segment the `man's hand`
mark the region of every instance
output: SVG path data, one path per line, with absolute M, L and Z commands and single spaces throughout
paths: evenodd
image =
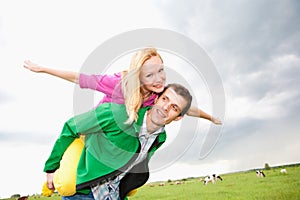
M 46 178 L 47 176 L 47 187 L 51 190 L 55 190 L 54 183 L 53 184 L 54 173 L 47 173 Z

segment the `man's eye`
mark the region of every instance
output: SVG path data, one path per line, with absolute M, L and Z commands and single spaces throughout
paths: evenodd
M 159 73 L 163 72 L 164 70 L 162 67 L 159 71 Z
M 177 106 L 172 106 L 173 111 L 177 112 L 178 110 Z

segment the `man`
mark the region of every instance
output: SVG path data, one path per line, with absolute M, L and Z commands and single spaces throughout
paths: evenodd
M 46 162 L 44 170 L 47 174 L 48 187 L 53 189 L 53 174 L 59 167 L 59 163 L 64 152 L 74 139 L 79 137 L 80 134 L 86 134 L 85 145 L 77 167 L 76 188 L 77 192 L 74 196 L 62 197 L 65 199 L 80 199 L 84 198 L 91 199 L 124 199 L 129 192 L 145 184 L 149 177 L 148 162 L 153 153 L 165 142 L 166 134 L 163 127 L 170 122 L 180 120 L 190 107 L 192 98 L 188 90 L 179 84 L 169 84 L 157 100 L 152 108 L 148 107 L 139 109 L 137 122 L 130 125 L 125 123 L 127 119 L 126 109 L 124 105 L 109 103 L 102 104 L 95 110 L 76 116 L 68 121 L 65 125 L 59 138 L 56 142 L 51 154 L 49 158 Z M 81 119 L 87 119 L 86 115 L 90 116 L 88 122 L 82 122 Z

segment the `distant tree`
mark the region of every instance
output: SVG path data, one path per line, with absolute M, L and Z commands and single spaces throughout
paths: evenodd
M 19 194 L 15 194 L 10 197 L 12 198 L 18 198 L 22 196 Z
M 271 168 L 268 163 L 265 163 L 265 170 L 270 170 Z
M 173 181 L 169 179 L 168 179 L 167 183 L 168 182 L 169 183 Z

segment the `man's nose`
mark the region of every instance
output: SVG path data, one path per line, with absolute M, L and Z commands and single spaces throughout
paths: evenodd
M 169 111 L 170 107 L 169 103 L 166 103 L 163 107 L 163 108 L 165 111 Z

